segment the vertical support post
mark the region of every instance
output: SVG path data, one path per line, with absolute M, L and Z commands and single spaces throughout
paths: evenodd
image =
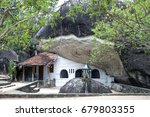
M 24 83 L 25 79 L 25 69 L 23 65 L 23 73 L 22 80 Z
M 34 80 L 34 78 L 35 66 L 32 66 L 32 83 Z
M 4 74 L 8 73 L 7 72 L 6 67 L 5 63 L 3 69 L 4 67 Z
M 47 68 L 48 80 L 48 85 L 51 85 L 50 76 L 50 67 L 48 66 L 46 66 Z
M 37 66 L 37 80 L 39 80 L 39 66 Z

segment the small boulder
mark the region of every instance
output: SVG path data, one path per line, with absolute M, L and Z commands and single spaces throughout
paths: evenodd
M 79 78 L 76 78 L 72 79 L 63 86 L 61 88 L 59 92 L 60 93 L 83 93 L 87 92 L 86 91 L 85 92 L 86 88 L 88 93 L 111 93 L 111 90 L 103 84 L 97 81 L 91 79 L 87 81 L 87 87 L 86 86 L 86 82 Z

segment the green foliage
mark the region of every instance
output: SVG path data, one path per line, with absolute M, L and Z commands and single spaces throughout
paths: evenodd
M 78 3 L 74 4 L 70 7 L 68 14 L 67 12 L 67 15 L 69 18 L 70 16 L 75 23 L 75 20 L 79 14 L 82 15 L 86 14 L 85 13 L 84 9 L 82 8 L 82 4 L 76 4 Z
M 0 2 L 0 46 L 1 44 L 0 49 L 4 49 L 11 48 L 17 51 L 24 50 L 26 50 L 30 44 L 30 42 L 32 38 L 35 33 L 40 27 L 45 25 L 50 18 L 51 16 L 50 14 L 54 11 L 54 7 L 58 0 L 3 0 L 1 1 Z
M 130 43 L 134 46 L 140 46 L 140 47 L 144 46 L 149 47 L 150 45 L 150 0 L 135 0 L 132 2 L 129 0 L 125 0 L 125 3 L 116 5 L 115 0 L 83 0 L 88 6 L 86 10 L 84 10 L 81 4 L 76 4 L 72 5 L 66 16 L 73 18 L 74 22 L 78 15 L 78 14 L 83 15 L 87 13 L 92 17 L 90 18 L 96 19 L 93 31 L 98 38 L 114 42 L 118 40 L 122 40 L 126 43 Z M 46 24 L 50 24 L 53 29 L 56 25 L 56 21 L 60 21 L 63 19 L 60 15 L 59 11 L 55 12 L 54 7 L 58 0 L 1 0 L 0 3 L 0 49 L 5 49 L 10 48 L 14 49 L 18 51 L 27 49 L 35 32 L 42 26 Z M 117 45 L 118 48 L 123 48 L 125 45 Z M 104 46 L 103 49 L 108 50 Z M 48 44 L 45 48 L 46 49 L 48 48 Z M 93 50 L 94 51 L 97 49 Z
M 60 17 L 60 11 L 54 11 L 56 12 L 52 12 L 50 20 L 50 24 L 53 29 L 56 25 L 56 22 L 59 21 L 61 21 L 63 19 L 61 15 Z
M 123 40 L 125 43 L 129 43 L 136 47 L 139 46 L 141 47 L 142 46 L 150 47 L 150 5 L 150 1 L 148 0 L 135 0 L 134 2 L 128 1 L 125 2 L 124 5 L 125 6 L 121 5 L 119 7 L 114 4 L 111 5 L 111 9 L 106 12 L 103 19 L 96 22 L 95 25 L 95 29 L 93 29 L 94 32 L 96 37 L 107 40 L 115 41 L 119 39 L 119 40 Z
M 42 48 L 40 48 L 44 51 L 48 51 L 49 49 L 50 47 L 51 49 L 51 46 L 54 41 L 54 39 L 52 38 L 50 38 L 46 40 L 42 39 L 39 41 L 40 45 L 42 45 Z
M 105 44 L 97 43 L 97 41 L 93 40 L 93 45 L 94 45 L 91 52 L 90 61 L 91 63 L 95 63 L 97 61 L 104 61 L 109 59 L 107 58 L 111 59 L 110 58 L 114 59 L 112 58 L 115 57 L 114 52 L 114 45 L 112 44 Z M 107 42 L 108 41 L 104 42 L 107 43 Z
M 99 20 L 99 16 L 105 13 L 109 7 L 113 2 L 115 0 L 87 0 L 89 4 L 89 6 L 86 11 L 88 12 L 86 13 L 89 13 L 92 19 L 94 17 L 98 20 Z
M 12 61 L 11 60 L 8 64 L 8 74 L 12 79 L 13 74 L 15 74 L 16 70 L 16 63 Z
M 117 34 L 116 35 L 116 31 L 115 28 L 108 23 L 106 23 L 103 21 L 98 21 L 95 23 L 95 27 L 92 31 L 94 32 L 95 36 L 100 38 L 101 39 L 105 39 L 103 40 L 107 39 L 109 41 L 113 42 Z

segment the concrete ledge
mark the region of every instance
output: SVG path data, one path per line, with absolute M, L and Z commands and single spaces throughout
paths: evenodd
M 104 94 L 95 94 L 91 93 L 85 94 L 79 93 L 81 94 L 70 94 L 62 93 L 64 94 L 59 93 L 61 94 L 0 94 L 0 98 L 59 98 L 74 97 L 85 97 L 100 96 L 150 96 L 150 93 L 128 93 L 122 94 L 124 93 L 118 94 L 114 94 L 110 93 Z

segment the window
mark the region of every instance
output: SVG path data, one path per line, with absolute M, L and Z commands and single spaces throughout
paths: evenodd
M 69 69 L 69 73 L 74 73 L 74 69 Z
M 92 69 L 91 78 L 100 78 L 100 75 L 98 70 L 97 69 L 94 69 L 93 71 Z
M 61 70 L 60 74 L 60 78 L 68 78 L 68 74 L 67 70 Z
M 50 73 L 53 73 L 54 71 L 54 64 L 52 64 L 49 68 Z
M 78 69 L 75 74 L 75 78 L 78 78 L 83 77 L 82 72 L 83 72 L 82 69 Z

